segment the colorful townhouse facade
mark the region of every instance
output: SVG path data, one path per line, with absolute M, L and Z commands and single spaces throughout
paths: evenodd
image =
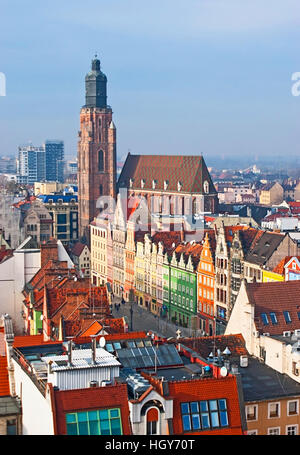
M 215 253 L 215 233 L 212 229 L 211 233 L 206 232 L 202 249 L 200 253 L 200 258 L 197 270 L 197 305 L 198 325 L 203 334 L 213 335 L 215 332 L 215 307 L 214 303 L 215 295 L 215 263 L 214 259 Z
M 173 252 L 171 256 L 165 255 L 163 269 L 164 305 L 167 307 L 168 319 L 185 327 L 190 327 L 197 330 L 197 274 L 196 272 L 199 261 L 200 253 L 203 245 L 191 242 L 193 244 L 179 244 Z

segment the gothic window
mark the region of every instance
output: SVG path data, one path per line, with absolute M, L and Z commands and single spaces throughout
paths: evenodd
M 101 119 L 99 119 L 98 124 L 98 137 L 100 143 L 101 141 Z
M 103 186 L 101 183 L 99 186 L 99 194 L 100 196 L 103 195 Z
M 98 153 L 98 171 L 102 172 L 104 169 L 104 155 L 102 150 L 101 149 Z
M 204 193 L 207 193 L 205 194 L 209 193 L 209 185 L 208 181 L 205 181 L 203 185 Z

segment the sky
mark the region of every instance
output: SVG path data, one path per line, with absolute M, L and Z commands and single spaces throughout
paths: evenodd
M 80 109 L 84 103 L 84 80 L 96 51 L 101 61 L 101 69 L 108 77 L 108 104 L 113 108 L 113 116 L 117 129 L 117 150 L 119 160 L 123 160 L 129 151 L 134 154 L 203 154 L 209 166 L 211 158 L 217 156 L 226 168 L 226 159 L 232 157 L 256 160 L 262 157 L 277 159 L 299 155 L 300 133 L 300 97 L 292 94 L 292 74 L 300 71 L 300 0 L 153 0 L 149 2 L 141 0 L 71 0 L 44 2 L 29 0 L 0 0 L 0 72 L 6 77 L 6 96 L 0 96 L 0 155 L 15 155 L 18 146 L 31 142 L 38 146 L 48 139 L 64 139 L 67 158 L 76 157 Z

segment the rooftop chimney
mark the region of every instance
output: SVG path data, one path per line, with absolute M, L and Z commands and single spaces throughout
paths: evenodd
M 51 239 L 50 241 L 44 244 L 41 244 L 41 267 L 43 267 L 50 259 L 53 260 L 58 260 L 58 249 L 57 242 L 55 239 Z
M 92 364 L 95 365 L 96 363 L 96 343 L 97 341 L 95 337 L 93 337 L 92 340 Z
M 68 366 L 72 366 L 72 340 L 69 340 L 68 343 Z

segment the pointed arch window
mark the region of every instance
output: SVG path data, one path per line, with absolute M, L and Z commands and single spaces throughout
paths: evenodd
M 103 170 L 104 172 L 104 155 L 102 150 L 99 150 L 98 153 L 98 171 L 102 172 Z

